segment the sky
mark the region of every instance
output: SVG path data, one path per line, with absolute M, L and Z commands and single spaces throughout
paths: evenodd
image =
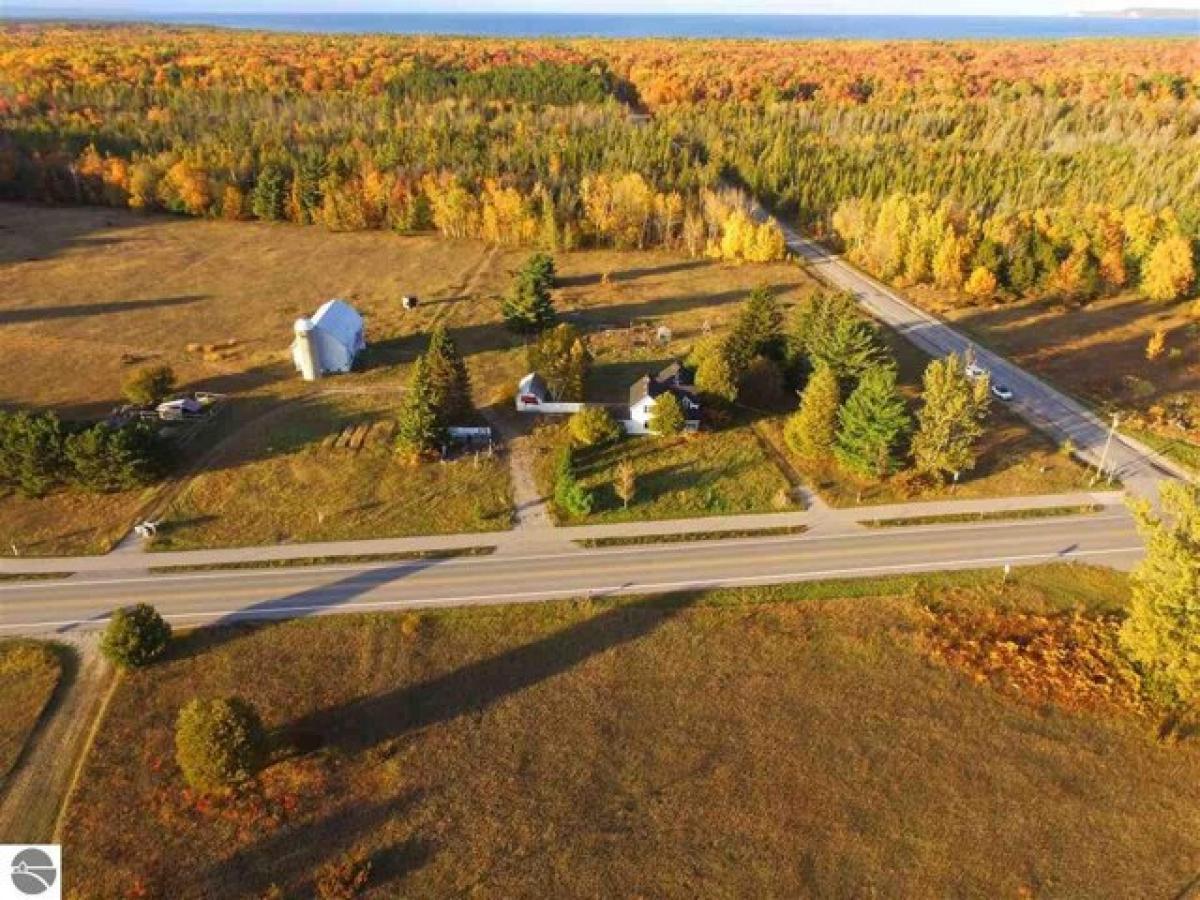
M 990 0 L 875 0 L 656 0 L 651 5 L 642 0 L 399 0 L 241 0 L 53 0 L 0 0 L 0 19 L 6 4 L 24 10 L 132 11 L 168 13 L 210 12 L 280 13 L 329 12 L 457 12 L 652 13 L 827 14 L 961 15 L 970 14 L 1018 15 L 1065 15 L 1083 10 L 1094 11 L 1143 7 L 1196 9 L 1200 0 Z

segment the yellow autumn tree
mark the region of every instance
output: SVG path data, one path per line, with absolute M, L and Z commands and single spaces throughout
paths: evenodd
M 986 299 L 992 297 L 997 290 L 998 282 L 995 274 L 985 267 L 979 266 L 973 270 L 964 287 L 967 294 L 976 299 Z
M 489 180 L 485 185 L 485 190 L 481 211 L 480 237 L 486 242 L 494 245 L 515 246 L 531 243 L 537 231 L 538 222 L 526 200 L 515 187 L 500 187 L 495 181 Z
M 471 237 L 476 231 L 479 216 L 477 200 L 466 190 L 454 175 L 444 174 L 438 178 L 428 174 L 422 180 L 422 188 L 429 201 L 434 226 L 446 237 Z
M 227 184 L 222 192 L 221 207 L 221 217 L 230 221 L 237 221 L 244 218 L 245 202 L 244 192 L 235 184 Z
M 1166 339 L 1167 333 L 1165 328 L 1157 328 L 1151 335 L 1147 342 L 1145 350 L 1145 356 L 1147 360 L 1154 361 L 1161 357 L 1165 351 L 1166 347 Z
M 782 260 L 786 257 L 787 248 L 784 236 L 777 223 L 773 221 L 768 221 L 760 224 L 755 228 L 752 243 L 745 249 L 744 253 L 746 261 L 763 263 Z
M 966 241 L 951 227 L 947 227 L 932 258 L 932 271 L 935 282 L 939 287 L 955 290 L 964 284 L 964 268 L 968 252 Z
M 1196 279 L 1190 242 L 1181 234 L 1172 234 L 1155 244 L 1143 264 L 1140 288 L 1143 295 L 1150 299 L 1165 302 L 1177 299 L 1187 294 Z
M 151 209 L 155 204 L 157 196 L 158 173 L 152 164 L 145 161 L 134 164 L 129 177 L 129 196 L 128 203 L 131 208 L 137 210 Z
M 1122 225 L 1126 238 L 1127 247 L 1131 255 L 1136 259 L 1143 259 L 1150 250 L 1157 228 L 1157 221 L 1154 215 L 1141 207 L 1132 206 L 1123 211 L 1122 218 Z
M 212 201 L 207 171 L 184 160 L 180 160 L 172 165 L 167 171 L 158 186 L 158 197 L 168 208 L 194 215 L 202 215 L 206 213 Z

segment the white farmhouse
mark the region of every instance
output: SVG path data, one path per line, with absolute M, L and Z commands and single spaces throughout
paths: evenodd
M 599 405 L 608 406 L 627 434 L 642 435 L 651 433 L 650 422 L 657 399 L 668 391 L 676 396 L 684 413 L 687 431 L 695 431 L 699 429 L 701 405 L 694 383 L 693 372 L 678 362 L 674 362 L 655 376 L 645 375 L 631 386 L 628 406 L 615 404 L 592 404 L 574 401 L 554 401 L 544 380 L 535 372 L 529 373 L 519 381 L 515 401 L 517 412 L 551 415 L 569 415 L 588 406 Z
M 687 430 L 696 430 L 699 426 L 700 401 L 694 384 L 693 372 L 678 362 L 674 362 L 655 376 L 645 375 L 631 386 L 628 417 L 624 424 L 627 434 L 650 434 L 650 422 L 658 398 L 667 393 L 674 394 L 684 412 Z
M 358 353 L 366 348 L 363 317 L 351 306 L 341 299 L 332 299 L 323 304 L 311 318 L 299 318 L 294 325 L 295 336 L 292 347 L 293 358 L 297 369 L 306 381 L 313 381 L 325 374 L 349 372 Z

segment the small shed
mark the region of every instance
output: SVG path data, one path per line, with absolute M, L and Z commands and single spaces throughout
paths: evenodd
M 363 317 L 349 304 L 342 299 L 332 299 L 323 304 L 311 318 L 299 318 L 294 325 L 295 337 L 292 348 L 295 365 L 305 379 L 311 381 L 325 374 L 349 372 L 358 354 L 366 348 Z
M 544 404 L 550 400 L 548 388 L 541 376 L 534 372 L 530 372 L 519 381 L 517 392 L 517 406 L 519 410 L 528 407 L 536 407 Z

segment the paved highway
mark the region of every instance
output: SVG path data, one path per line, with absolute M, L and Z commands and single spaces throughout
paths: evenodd
M 135 602 L 151 602 L 177 626 L 343 612 L 527 602 L 567 596 L 661 593 L 709 587 L 758 585 L 805 580 L 888 575 L 913 572 L 1032 564 L 1060 560 L 1129 567 L 1143 552 L 1130 518 L 1123 510 L 1080 517 L 1039 519 L 679 544 L 388 563 L 202 572 L 161 575 L 139 574 L 83 575 L 63 580 L 23 581 L 0 584 L 0 633 L 50 633 L 102 626 L 112 608 Z
M 1001 356 L 983 348 L 936 317 L 916 307 L 895 292 L 780 222 L 789 248 L 805 261 L 817 277 L 837 288 L 853 294 L 868 311 L 934 357 L 972 352 L 977 362 L 991 373 L 993 383 L 1006 384 L 1016 395 L 1010 406 L 1028 421 L 1060 442 L 1071 440 L 1082 457 L 1099 466 L 1109 435 L 1109 425 L 1081 404 Z M 1157 483 L 1165 478 L 1190 479 L 1189 474 L 1143 445 L 1118 433 L 1109 446 L 1105 467 L 1133 493 L 1153 500 L 1157 498 Z M 761 218 L 767 214 L 755 204 L 754 213 Z

